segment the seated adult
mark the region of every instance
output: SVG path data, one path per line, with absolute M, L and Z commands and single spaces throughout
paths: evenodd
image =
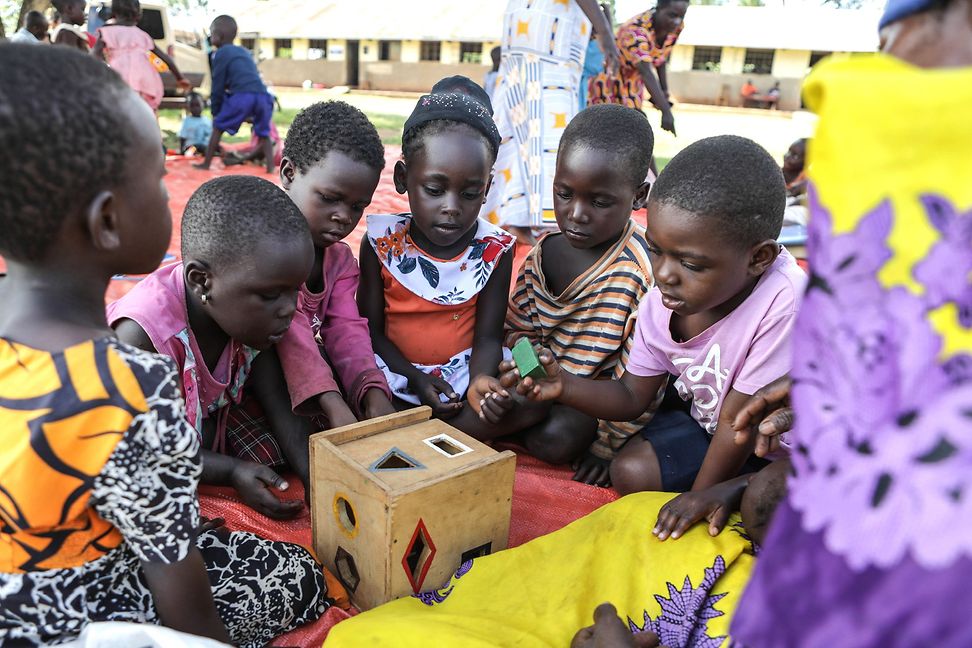
M 755 98 L 758 93 L 757 87 L 753 83 L 751 78 L 742 86 L 740 93 L 743 100 L 743 107 L 758 107 L 759 103 Z

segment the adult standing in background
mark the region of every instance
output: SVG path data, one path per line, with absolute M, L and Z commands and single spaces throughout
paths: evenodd
M 535 244 L 533 229 L 555 225 L 552 201 L 552 183 L 559 141 L 564 129 L 578 110 L 578 90 L 586 50 L 594 25 L 608 67 L 617 70 L 619 58 L 610 23 L 595 0 L 509 0 L 505 13 L 499 86 L 495 96 L 495 118 L 502 140 L 494 170 L 494 180 L 482 212 L 483 217 L 512 231 L 521 243 Z
M 617 34 L 617 45 L 620 51 L 621 62 L 619 75 L 608 70 L 592 79 L 589 90 L 589 104 L 617 103 L 641 110 L 645 89 L 649 92 L 651 103 L 662 112 L 661 128 L 675 134 L 675 128 L 668 88 L 666 65 L 672 50 L 684 26 L 684 20 L 689 4 L 687 0 L 658 0 L 657 6 L 630 19 L 619 28 Z
M 29 11 L 25 17 L 23 26 L 10 38 L 10 42 L 17 43 L 36 44 L 47 43 L 49 39 L 47 35 L 49 24 L 44 14 L 38 11 Z
M 588 90 L 590 80 L 604 70 L 604 58 L 597 38 L 592 36 L 587 49 L 578 94 L 578 101 L 579 110 L 583 110 L 587 106 L 589 93 Z M 613 25 L 613 17 L 610 5 L 604 2 L 599 4 L 607 19 L 609 24 Z M 596 28 L 593 33 L 596 36 Z

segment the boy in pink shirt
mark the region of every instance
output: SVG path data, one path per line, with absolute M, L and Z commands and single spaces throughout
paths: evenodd
M 298 311 L 289 335 L 277 347 L 294 409 L 308 415 L 322 414 L 331 428 L 394 412 L 386 379 L 377 367 L 366 320 L 360 316 L 355 298 L 360 270 L 349 246 L 341 241 L 354 230 L 377 187 L 384 164 L 384 149 L 377 131 L 361 111 L 343 102 L 333 101 L 314 104 L 299 113 L 288 131 L 280 171 L 282 186 L 305 217 L 312 234 L 315 256 L 310 274 L 298 293 Z M 305 353 L 308 346 L 319 347 L 320 353 Z
M 608 420 L 631 420 L 650 408 L 661 390 L 668 390 L 652 421 L 623 447 L 611 466 L 611 481 L 622 494 L 644 490 L 702 490 L 755 466 L 751 446 L 736 446 L 731 421 L 752 393 L 790 371 L 790 333 L 807 280 L 791 255 L 775 241 L 781 229 L 786 193 L 781 171 L 767 152 L 752 141 L 734 136 L 720 136 L 699 141 L 679 153 L 663 171 L 650 193 L 646 238 L 656 285 L 640 304 L 634 344 L 624 373 L 619 380 L 586 380 L 562 370 L 548 349 L 539 353 L 548 377 L 520 379 L 513 362 L 502 363 L 502 384 L 536 400 L 556 400 L 589 415 Z M 483 407 L 502 407 L 509 392 L 498 392 L 485 399 Z

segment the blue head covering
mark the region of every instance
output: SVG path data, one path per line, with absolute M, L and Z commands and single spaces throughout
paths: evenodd
M 934 4 L 934 0 L 888 0 L 886 7 L 879 23 L 879 29 L 883 29 L 885 26 L 914 14 L 931 8 Z

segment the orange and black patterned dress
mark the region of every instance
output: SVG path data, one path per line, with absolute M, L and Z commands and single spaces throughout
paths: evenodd
M 622 25 L 617 31 L 616 40 L 620 53 L 620 78 L 608 72 L 603 72 L 590 79 L 588 104 L 615 103 L 641 110 L 646 88 L 638 67 L 641 63 L 646 62 L 657 68 L 665 64 L 684 26 L 684 22 L 660 44 L 656 42 L 652 9 L 634 17 Z
M 235 645 L 259 646 L 286 630 L 317 617 L 330 604 L 323 575 L 310 553 L 295 545 L 267 541 L 247 533 L 207 532 L 197 536 L 199 509 L 196 495 L 200 470 L 198 437 L 186 419 L 174 364 L 167 358 L 135 349 L 110 338 L 87 341 L 52 354 L 0 338 L 0 523 L 0 645 L 41 645 L 66 641 L 78 635 L 86 624 L 98 621 L 160 622 L 140 563 L 172 563 L 184 560 L 195 542 L 204 557 L 218 610 Z

